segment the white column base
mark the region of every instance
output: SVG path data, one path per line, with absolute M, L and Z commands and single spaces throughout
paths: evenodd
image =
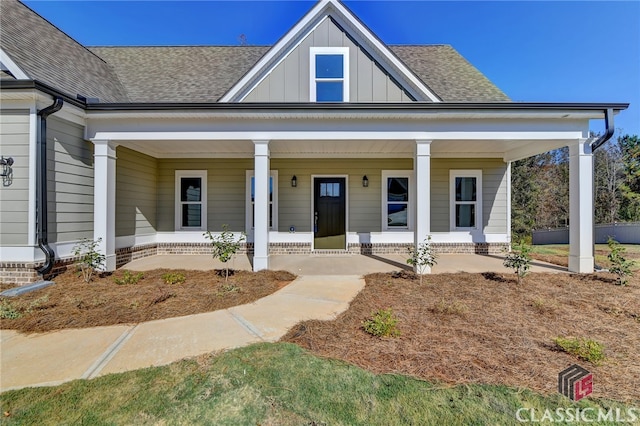
M 256 272 L 269 269 L 269 256 L 254 256 L 253 259 L 253 271 Z
M 114 254 L 112 255 L 108 255 L 106 256 L 104 265 L 105 267 L 105 271 L 110 272 L 115 271 L 117 263 L 116 262 L 116 255 Z
M 570 272 L 581 273 L 592 273 L 594 269 L 594 256 L 583 256 L 583 257 L 571 255 L 570 254 L 568 264 L 568 269 Z

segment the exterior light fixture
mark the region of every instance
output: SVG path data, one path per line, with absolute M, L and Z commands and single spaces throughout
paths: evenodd
M 2 180 L 3 186 L 10 186 L 12 183 L 13 173 L 12 166 L 14 163 L 14 158 L 10 157 L 5 158 L 3 155 L 0 159 L 0 164 L 2 168 L 0 174 Z
M 297 187 L 297 177 L 294 175 L 291 180 L 291 186 L 293 187 Z
M 369 181 L 366 175 L 364 175 L 362 179 L 362 186 L 364 187 L 368 187 L 369 185 Z

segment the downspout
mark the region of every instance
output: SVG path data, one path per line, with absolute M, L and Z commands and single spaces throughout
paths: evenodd
M 614 124 L 614 112 L 612 108 L 608 108 L 604 110 L 605 116 L 605 133 L 593 142 L 590 145 L 592 154 L 594 154 L 596 150 L 610 140 L 615 131 Z M 595 263 L 595 254 L 596 236 L 595 219 L 593 221 L 593 239 L 592 254 L 594 261 L 594 271 L 602 270 L 603 268 Z M 592 205 L 595 210 L 595 192 L 596 188 L 594 186 L 592 194 Z M 594 170 L 592 174 L 595 178 L 595 156 L 594 158 L 593 164 Z M 595 217 L 595 212 L 592 213 Z
M 40 118 L 40 130 L 37 145 L 38 149 L 36 151 L 37 157 L 36 161 L 37 167 L 37 188 L 36 192 L 37 196 L 36 200 L 37 220 L 37 240 L 39 248 L 45 253 L 45 264 L 41 267 L 37 269 L 38 273 L 44 276 L 52 270 L 55 257 L 55 253 L 48 243 L 48 216 L 47 211 L 48 207 L 47 202 L 47 136 L 46 132 L 47 128 L 46 121 L 48 116 L 54 114 L 62 108 L 63 104 L 62 98 L 56 97 L 53 104 L 46 108 L 38 112 Z

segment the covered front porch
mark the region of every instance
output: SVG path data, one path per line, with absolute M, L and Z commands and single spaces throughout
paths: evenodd
M 143 111 L 131 113 L 105 112 L 90 114 L 86 137 L 95 145 L 94 235 L 107 259 L 107 270 L 116 269 L 119 253 L 148 250 L 148 255 L 163 253 L 203 254 L 207 248 L 202 233 L 207 230 L 219 232 L 223 224 L 234 224 L 230 229 L 237 236 L 245 232 L 252 270 L 276 269 L 277 255 L 314 254 L 328 250 L 335 254 L 374 256 L 404 254 L 407 248 L 432 238 L 433 243 L 457 252 L 496 254 L 510 245 L 510 162 L 563 146 L 571 146 L 571 272 L 593 272 L 592 237 L 592 156 L 587 135 L 588 119 L 598 114 L 573 111 L 546 113 L 503 106 L 471 112 L 465 109 L 397 106 L 344 106 L 338 114 L 332 107 L 307 106 L 234 106 L 234 112 L 216 108 L 209 111 Z M 328 211 L 339 212 L 339 231 L 322 240 L 319 229 Z M 344 197 L 334 210 L 319 210 L 320 195 Z M 390 184 L 405 187 L 405 194 L 390 194 Z M 458 185 L 468 186 L 461 196 Z

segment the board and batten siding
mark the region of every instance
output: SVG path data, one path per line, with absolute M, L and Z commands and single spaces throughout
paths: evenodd
M 224 224 L 228 225 L 230 231 L 240 232 L 245 230 L 246 178 L 246 170 L 253 170 L 253 159 L 158 159 L 158 207 L 157 230 L 161 232 L 171 232 L 175 230 L 175 170 L 207 170 L 207 229 L 213 232 L 220 232 Z
M 296 230 L 300 232 L 311 232 L 312 212 L 312 175 L 324 175 L 331 176 L 348 175 L 348 221 L 349 232 L 380 232 L 382 227 L 381 210 L 381 201 L 382 170 L 411 170 L 413 166 L 413 159 L 272 159 L 271 168 L 278 171 L 279 181 L 278 191 L 279 227 L 279 232 L 288 232 L 291 226 L 295 226 Z M 361 185 L 364 174 L 368 177 L 369 187 L 365 188 Z M 297 187 L 292 187 L 290 182 L 293 175 L 297 177 Z
M 316 28 L 276 66 L 268 74 L 242 101 L 247 102 L 309 102 L 310 82 L 310 47 L 349 47 L 350 84 L 349 91 L 350 102 L 412 102 L 405 92 L 357 45 L 340 29 L 330 19 L 326 19 Z
M 10 157 L 14 158 L 13 173 L 13 180 L 10 186 L 0 186 L 0 246 L 19 246 L 28 244 L 28 229 L 29 179 L 29 110 L 1 110 L 0 115 L 0 153 L 5 157 Z
M 116 176 L 116 236 L 137 236 L 155 234 L 157 227 L 157 184 L 158 168 L 156 159 L 142 153 L 120 146 L 116 152 L 117 159 Z
M 94 178 L 93 163 L 93 143 L 84 140 L 84 127 L 52 116 L 47 119 L 48 225 L 49 241 L 53 243 L 70 242 L 86 238 L 93 239 Z
M 483 226 L 483 232 L 487 234 L 496 233 L 507 233 L 507 164 L 500 159 L 431 159 L 431 178 L 432 182 L 431 199 L 431 232 L 450 232 L 450 170 L 482 170 Z

